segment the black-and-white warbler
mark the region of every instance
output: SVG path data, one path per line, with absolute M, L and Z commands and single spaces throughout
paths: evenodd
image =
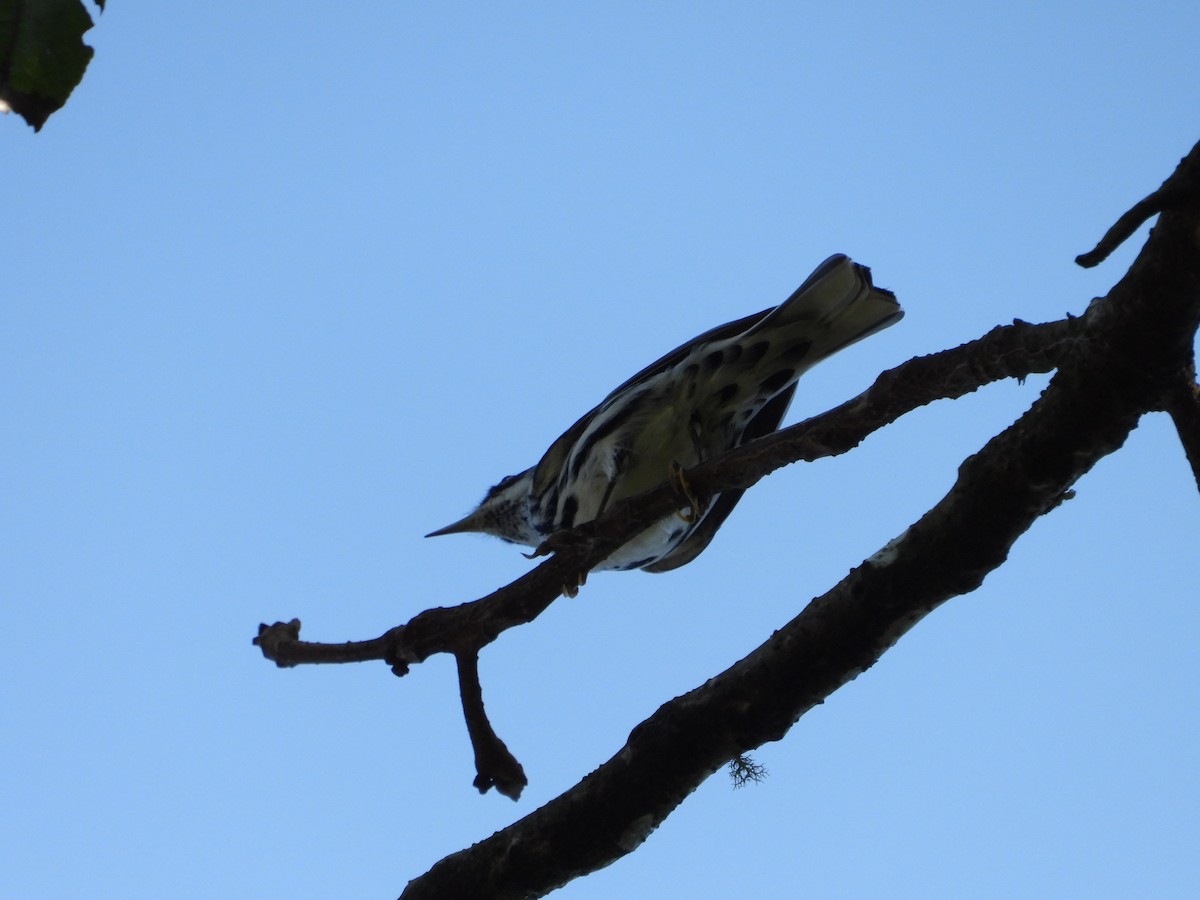
M 613 391 L 554 442 L 534 467 L 500 481 L 468 516 L 428 536 L 467 532 L 484 532 L 514 543 L 537 547 L 552 533 L 593 520 L 617 501 L 658 486 L 669 477 L 777 429 L 793 397 L 798 377 L 821 359 L 898 321 L 904 314 L 892 293 L 872 286 L 870 270 L 839 254 L 828 258 L 783 304 L 710 330 L 662 357 Z M 710 498 L 705 508 L 666 517 L 621 546 L 596 569 L 667 571 L 688 563 L 704 550 L 742 495 L 739 489 Z

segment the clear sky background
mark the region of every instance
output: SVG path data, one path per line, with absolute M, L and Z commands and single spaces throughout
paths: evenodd
M 830 252 L 848 252 L 904 302 L 906 320 L 807 375 L 789 422 L 855 395 L 883 368 L 978 337 L 997 324 L 1079 313 L 1123 274 L 1143 236 L 1093 272 L 1073 265 L 1123 210 L 1159 185 L 1200 136 L 1200 4 L 1178 3 L 938 4 L 664 3 L 540 4 L 112 2 L 91 36 L 98 53 L 77 93 L 37 136 L 14 116 L 0 121 L 6 181 L 0 224 L 5 275 L 0 300 L 0 711 L 0 895 L 17 898 L 109 897 L 388 898 L 439 859 L 530 813 L 615 753 L 639 720 L 740 658 L 936 502 L 953 483 L 959 462 L 1036 400 L 1046 378 L 1000 384 L 911 414 L 846 457 L 785 469 L 756 486 L 698 561 L 672 574 L 608 573 L 486 649 L 480 661 L 490 715 L 532 780 L 520 803 L 477 792 L 450 659 L 437 656 L 399 681 L 381 664 L 277 671 L 250 644 L 258 622 L 300 617 L 310 640 L 371 638 L 427 607 L 473 600 L 530 568 L 515 547 L 480 537 L 421 538 L 467 511 L 498 478 L 526 467 L 578 416 L 642 365 L 702 330 L 783 300 Z M 559 892 L 564 897 L 1193 897 L 1199 894 L 1200 500 L 1169 421 L 1158 414 L 1077 485 L 1078 496 L 1035 525 L 981 589 L 936 611 L 870 670 L 755 755 L 771 777 L 742 791 L 714 776 L 632 856 Z

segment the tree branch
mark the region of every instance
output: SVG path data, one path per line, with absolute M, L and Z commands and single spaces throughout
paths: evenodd
M 496 734 L 485 713 L 478 670 L 478 652 L 469 651 L 456 654 L 463 709 L 468 731 L 475 754 L 477 776 L 473 785 L 483 794 L 493 786 L 500 793 L 516 801 L 528 783 L 523 768 Z
M 1166 410 L 1174 423 L 1197 485 L 1200 490 L 1200 385 L 1196 381 L 1194 362 L 1181 372 L 1176 382 L 1167 393 L 1164 404 Z
M 795 461 L 810 461 L 847 452 L 873 432 L 920 407 L 940 399 L 960 397 L 996 380 L 1052 371 L 1082 333 L 1082 319 L 1070 318 L 1036 326 L 1020 321 L 997 327 L 984 336 L 955 348 L 908 361 L 881 374 L 867 391 L 831 410 L 743 446 L 716 460 L 688 471 L 688 483 L 705 494 L 752 485 L 769 473 Z M 383 660 L 395 666 L 398 676 L 433 654 L 483 648 L 506 629 L 532 621 L 556 598 L 579 564 L 596 563 L 645 525 L 669 513 L 678 504 L 678 496 L 666 485 L 617 504 L 600 519 L 555 536 L 563 554 L 549 559 L 514 582 L 482 598 L 455 606 L 431 608 L 374 639 L 337 643 L 301 642 L 299 619 L 260 626 L 254 645 L 279 666 Z
M 1120 217 L 1101 239 L 1094 249 L 1075 258 L 1076 264 L 1088 269 L 1097 266 L 1138 230 L 1140 226 L 1154 216 L 1169 208 L 1177 207 L 1185 196 L 1180 190 L 1168 189 L 1164 186 L 1140 201 Z
M 1059 504 L 1074 483 L 1101 458 L 1119 448 L 1142 414 L 1161 407 L 1164 391 L 1188 361 L 1200 316 L 1200 212 L 1194 202 L 1166 211 L 1128 274 L 1085 316 L 1085 328 L 1042 395 L 1022 417 L 962 464 L 956 484 L 935 507 L 742 661 L 690 693 L 668 703 L 634 730 L 622 750 L 577 786 L 493 837 L 444 859 L 405 889 L 406 899 L 460 896 L 499 898 L 536 897 L 631 852 L 695 788 L 726 761 L 766 741 L 780 739 L 805 711 L 866 669 L 931 610 L 949 598 L 971 590 L 1004 561 L 1013 543 L 1036 519 Z M 1200 182 L 1200 146 L 1196 147 L 1173 177 L 1192 184 Z M 700 472 L 703 467 L 688 475 L 694 488 Z M 765 442 L 792 440 L 775 434 Z M 895 388 L 883 392 L 890 403 Z
M 1189 165 L 1189 160 L 1195 153 L 1194 147 L 1189 157 L 1185 157 L 1171 176 L 1157 189 L 1124 213 L 1104 235 L 1094 249 L 1076 257 L 1076 263 L 1085 268 L 1095 267 L 1102 262 L 1125 241 L 1135 233 L 1140 226 L 1154 216 L 1166 211 L 1195 209 L 1200 188 L 1196 174 Z
M 619 545 L 678 506 L 679 498 L 668 484 L 617 505 L 601 519 L 553 536 L 538 552 L 554 556 L 505 587 L 485 597 L 453 607 L 429 609 L 374 639 L 330 644 L 301 641 L 299 619 L 260 626 L 254 643 L 279 666 L 385 660 L 397 676 L 435 653 L 453 653 L 459 661 L 460 687 L 477 769 L 475 784 L 482 792 L 492 785 L 515 800 L 526 783 L 524 772 L 486 720 L 476 669 L 464 669 L 464 664 L 506 629 L 532 621 Z M 908 412 L 939 399 L 959 397 L 995 380 L 1051 370 L 1069 351 L 1082 331 L 1082 319 L 1068 319 L 1037 325 L 1017 321 L 959 347 L 909 361 L 879 376 L 868 390 L 839 407 L 744 446 L 717 460 L 687 472 L 689 485 L 696 493 L 708 496 L 726 490 L 749 487 L 774 470 L 801 459 L 810 461 L 848 451 L 870 434 Z M 462 676 L 475 670 L 474 680 Z

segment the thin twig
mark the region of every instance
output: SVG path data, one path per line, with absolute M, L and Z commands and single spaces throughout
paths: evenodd
M 262 649 L 264 657 L 275 662 L 278 667 L 285 668 L 303 664 L 329 664 L 352 663 L 386 659 L 388 650 L 393 640 L 393 629 L 377 638 L 339 643 L 306 642 L 299 639 L 301 622 L 297 617 L 289 621 L 259 625 L 258 632 L 252 643 Z
M 478 652 L 467 651 L 456 654 L 457 666 L 463 710 L 469 736 L 474 751 L 477 774 L 473 784 L 482 794 L 492 787 L 505 796 L 517 801 L 528 781 L 522 767 L 493 729 L 485 713 L 478 669 Z
M 1077 264 L 1085 268 L 1091 268 L 1103 261 L 1118 247 L 1136 232 L 1141 225 L 1155 215 L 1172 210 L 1194 209 L 1200 205 L 1200 172 L 1197 172 L 1193 157 L 1196 151 L 1194 146 L 1189 155 L 1183 158 L 1178 166 L 1159 188 L 1133 206 L 1114 223 L 1093 250 L 1075 257 Z
M 1136 232 L 1138 228 L 1152 217 L 1178 204 L 1183 198 L 1184 192 L 1164 185 L 1137 203 L 1120 217 L 1101 239 L 1093 250 L 1076 257 L 1075 262 L 1083 268 L 1091 268 L 1100 264 L 1123 243 Z

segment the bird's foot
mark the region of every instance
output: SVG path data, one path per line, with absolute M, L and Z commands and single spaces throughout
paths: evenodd
M 568 598 L 573 598 L 577 596 L 581 587 L 586 583 L 587 571 L 580 571 L 574 578 L 564 581 L 562 588 L 562 595 Z
M 701 508 L 700 503 L 687 481 L 683 467 L 676 459 L 671 461 L 668 474 L 670 483 L 677 494 L 684 498 L 688 504 L 688 510 L 677 510 L 676 515 L 686 523 L 691 524 L 695 523 L 699 517 Z
M 586 540 L 569 530 L 562 530 L 551 534 L 530 553 L 522 553 L 526 558 L 532 559 L 553 554 L 560 554 L 571 551 L 579 552 Z M 562 586 L 562 594 L 569 598 L 576 597 L 580 589 L 586 582 L 588 571 L 582 570 L 577 573 L 566 577 Z

